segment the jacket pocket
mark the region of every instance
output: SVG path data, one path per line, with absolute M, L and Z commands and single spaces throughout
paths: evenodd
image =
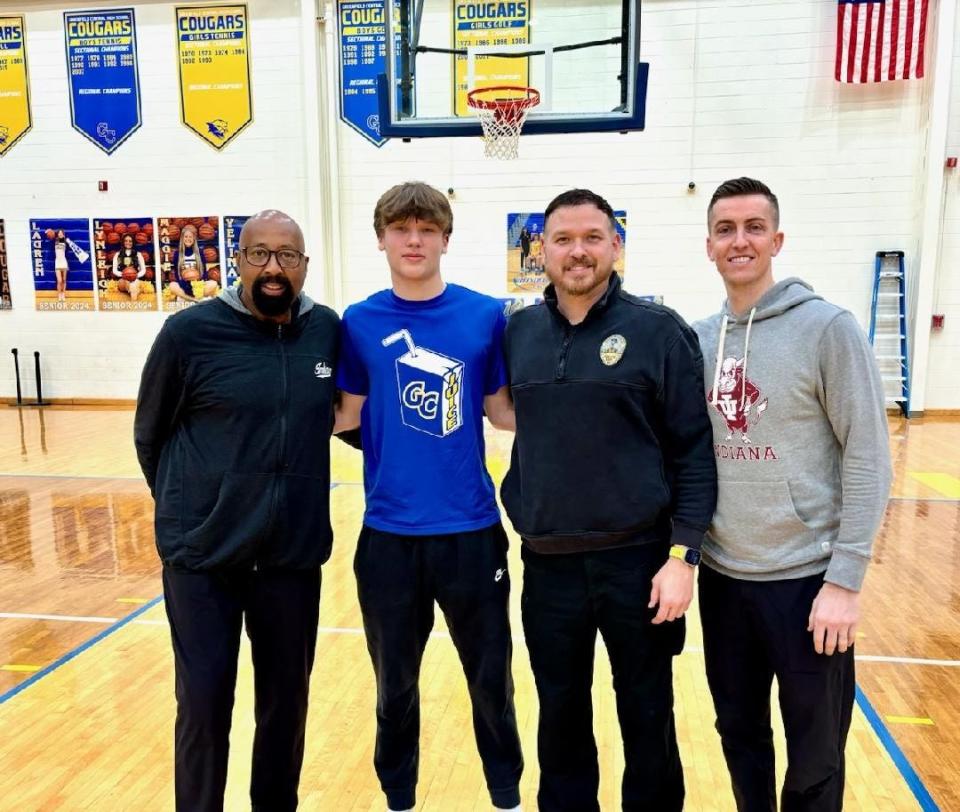
M 720 555 L 719 564 L 737 564 L 737 569 L 760 572 L 779 570 L 817 559 L 816 532 L 798 516 L 787 480 L 743 482 L 722 480 L 719 484 L 718 503 L 708 534 Z
M 206 517 L 184 516 L 184 545 L 189 548 L 198 565 L 211 566 L 241 564 L 253 557 L 257 543 L 269 528 L 276 475 L 269 473 L 244 474 L 236 473 L 224 473 L 215 502 Z

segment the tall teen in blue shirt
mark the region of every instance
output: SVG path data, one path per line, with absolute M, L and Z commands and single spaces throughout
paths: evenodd
M 375 205 L 374 228 L 390 267 L 392 287 L 346 309 L 342 326 L 342 356 L 337 378 L 342 397 L 336 431 L 361 426 L 366 508 L 354 564 L 365 633 L 377 680 L 377 738 L 374 762 L 390 811 L 414 807 L 419 745 L 419 668 L 433 622 L 435 601 L 443 611 L 466 676 L 473 709 L 475 735 L 491 798 L 497 809 L 518 809 L 522 759 L 513 703 L 512 648 L 508 612 L 507 542 L 484 459 L 483 412 L 496 427 L 514 429 L 502 349 L 505 321 L 499 301 L 442 280 L 439 265 L 452 231 L 452 212 L 445 195 L 423 183 L 405 183 L 389 189 Z

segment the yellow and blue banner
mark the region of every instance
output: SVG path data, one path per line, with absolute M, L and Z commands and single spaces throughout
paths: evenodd
M 514 2 L 479 2 L 475 0 L 453 0 L 453 30 L 454 48 L 460 50 L 480 46 L 506 46 L 523 45 L 529 43 L 529 29 L 532 0 L 518 0 Z M 529 59 L 494 56 L 477 56 L 475 62 L 474 85 L 467 87 L 467 56 L 455 55 L 454 95 L 455 115 L 461 116 L 474 114 L 467 104 L 467 91 L 486 87 L 507 86 L 528 87 Z
M 93 223 L 93 252 L 98 294 L 98 309 L 102 311 L 157 311 L 158 305 L 154 243 L 154 226 L 152 217 L 94 218 Z
M 136 36 L 135 17 L 133 8 L 120 8 L 107 11 L 64 12 L 64 27 L 72 126 L 94 144 L 108 154 L 112 153 L 134 132 L 141 127 L 141 111 Z
M 378 148 L 389 139 L 380 136 L 377 88 L 377 75 L 386 73 L 386 23 L 384 18 L 385 0 L 342 0 L 338 3 L 340 92 L 340 119 Z M 398 4 L 394 1 L 394 47 L 399 59 L 401 33 Z M 398 88 L 398 105 L 400 93 Z
M 95 310 L 91 261 L 90 220 L 78 218 L 39 218 L 29 220 L 32 265 L 34 281 L 36 309 L 42 311 L 72 311 Z
M 248 13 L 246 4 L 231 5 L 175 7 L 182 123 L 219 151 L 252 122 L 252 103 L 250 77 L 248 34 Z
M 0 16 L 0 156 L 4 155 L 11 147 L 31 129 L 32 125 L 27 64 L 25 27 L 23 17 Z

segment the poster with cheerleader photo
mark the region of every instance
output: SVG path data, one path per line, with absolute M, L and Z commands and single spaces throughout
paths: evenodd
M 220 293 L 221 271 L 219 237 L 219 216 L 203 217 L 163 217 L 156 220 L 156 229 L 161 287 L 162 309 L 166 312 L 175 312 L 196 303 L 213 298 Z
M 36 309 L 42 311 L 82 311 L 95 309 L 91 255 L 90 224 L 89 219 L 69 218 L 39 218 L 29 220 L 31 255 L 35 292 Z
M 98 218 L 93 221 L 94 264 L 98 296 L 98 309 L 104 311 L 157 311 L 158 305 L 154 243 L 154 225 L 151 217 L 126 217 L 122 218 Z

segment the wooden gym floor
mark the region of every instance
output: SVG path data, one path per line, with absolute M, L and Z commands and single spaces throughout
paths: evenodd
M 174 715 L 172 661 L 152 532 L 152 504 L 131 448 L 132 411 L 0 408 L 0 810 L 172 810 L 172 726 Z M 847 810 L 960 810 L 960 790 L 956 785 L 960 751 L 960 420 L 891 421 L 896 482 L 864 593 L 864 620 L 857 644 L 859 695 L 848 748 Z M 333 557 L 324 569 L 319 639 L 301 791 L 302 810 L 384 810 L 371 762 L 374 732 L 374 689 L 350 567 L 363 507 L 359 454 L 334 441 L 334 489 L 331 496 L 336 535 Z M 472 734 L 466 690 L 453 647 L 440 621 L 426 653 L 421 680 L 423 723 L 418 810 L 489 810 Z M 676 705 L 690 810 L 732 810 L 733 804 L 704 676 L 697 608 L 692 608 L 687 648 L 676 661 Z M 521 789 L 527 812 L 536 809 L 536 696 L 519 620 L 520 566 L 516 536 L 512 536 L 511 563 L 518 717 L 527 761 Z M 607 658 L 599 656 L 595 686 L 596 724 L 602 771 L 601 807 L 618 810 L 622 756 Z M 248 652 L 243 650 L 235 714 L 226 809 L 246 809 L 252 731 L 252 691 Z M 489 431 L 489 466 L 498 482 L 505 470 L 511 437 Z

